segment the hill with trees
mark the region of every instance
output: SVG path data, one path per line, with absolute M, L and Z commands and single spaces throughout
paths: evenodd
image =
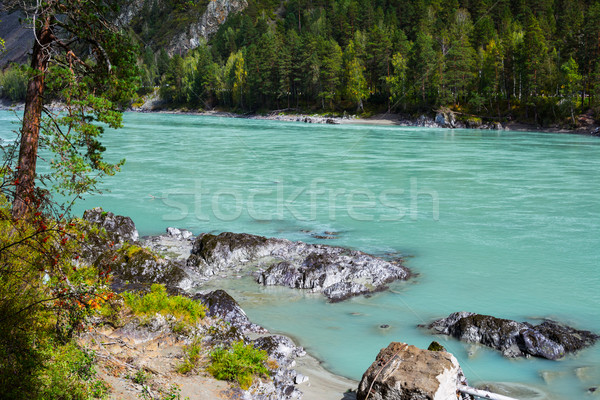
M 165 108 L 211 109 L 216 108 L 242 112 L 294 109 L 299 112 L 373 112 L 391 111 L 409 114 L 426 113 L 445 105 L 456 111 L 500 121 L 515 120 L 543 125 L 554 123 L 577 125 L 576 115 L 591 109 L 597 112 L 600 101 L 600 0 L 419 0 L 415 1 L 397 0 L 249 0 L 243 11 L 230 14 L 218 30 L 189 51 L 173 51 L 166 43 L 202 15 L 207 2 L 185 2 L 181 0 L 144 0 L 138 3 L 138 13 L 129 20 L 128 30 L 138 43 L 143 86 L 140 95 L 158 88 Z

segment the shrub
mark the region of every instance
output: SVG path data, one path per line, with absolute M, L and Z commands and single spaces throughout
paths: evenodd
M 246 390 L 250 387 L 255 376 L 265 376 L 269 374 L 265 364 L 268 358 L 266 351 L 257 349 L 250 345 L 246 345 L 241 341 L 235 343 L 228 349 L 222 348 L 218 348 L 211 353 L 211 364 L 207 370 L 216 378 L 222 380 L 234 381 L 238 383 L 242 389 Z
M 9 99 L 14 102 L 18 102 L 25 101 L 28 79 L 27 73 L 20 67 L 13 65 L 3 73 L 0 74 L 0 78 L 1 96 Z
M 182 364 L 177 367 L 177 372 L 182 374 L 186 374 L 190 372 L 196 368 L 200 359 L 201 355 L 201 342 L 199 338 L 195 338 L 193 342 L 188 346 L 184 350 L 184 360 Z

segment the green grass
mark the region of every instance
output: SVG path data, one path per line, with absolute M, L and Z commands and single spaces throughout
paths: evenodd
M 151 287 L 151 292 L 144 295 L 128 292 L 123 293 L 123 297 L 126 305 L 132 310 L 135 315 L 144 316 L 150 316 L 159 313 L 163 315 L 171 315 L 178 319 L 183 321 L 188 324 L 193 324 L 205 317 L 206 313 L 206 309 L 204 305 L 199 302 L 183 296 L 169 296 L 164 285 L 154 283 Z
M 268 371 L 266 365 L 268 358 L 266 351 L 257 349 L 250 345 L 246 345 L 241 341 L 235 343 L 229 348 L 218 348 L 211 353 L 211 364 L 207 370 L 217 379 L 237 382 L 243 390 L 247 390 L 251 385 L 255 376 L 268 376 Z

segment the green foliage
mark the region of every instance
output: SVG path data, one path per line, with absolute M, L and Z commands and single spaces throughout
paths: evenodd
M 26 218 L 14 221 L 10 215 L 10 205 L 0 196 L 0 392 L 8 398 L 47 399 L 84 399 L 104 396 L 106 389 L 95 378 L 93 367 L 93 354 L 77 347 L 72 338 L 75 333 L 84 329 L 89 318 L 96 314 L 99 306 L 113 295 L 108 287 L 105 272 L 77 260 L 81 247 L 82 233 L 77 225 L 39 211 Z
M 25 100 L 28 80 L 28 76 L 24 68 L 14 65 L 13 65 L 0 73 L 0 96 L 8 99 L 14 102 L 21 102 Z
M 210 354 L 211 360 L 211 364 L 207 370 L 216 378 L 222 380 L 234 381 L 238 383 L 242 389 L 246 390 L 250 387 L 255 376 L 265 376 L 269 374 L 265 364 L 268 359 L 267 353 L 263 350 L 259 350 L 250 345 L 246 345 L 241 341 L 235 343 L 229 348 L 218 348 Z
M 95 357 L 93 353 L 85 349 L 80 348 L 72 342 L 65 345 L 56 344 L 46 347 L 44 354 L 46 361 L 44 364 L 44 372 L 41 378 L 42 385 L 40 389 L 43 399 L 80 399 L 103 398 L 107 396 L 108 392 L 108 388 L 107 384 L 95 378 L 96 373 L 95 368 Z
M 183 321 L 188 324 L 193 324 L 205 317 L 206 309 L 202 303 L 183 296 L 169 296 L 164 285 L 154 283 L 151 287 L 151 292 L 146 294 L 141 294 L 126 292 L 122 294 L 126 305 L 137 315 L 144 316 L 151 316 L 157 313 L 164 315 L 171 315 Z
M 441 106 L 451 106 L 463 112 L 502 119 L 517 118 L 538 123 L 561 119 L 562 100 L 575 101 L 575 92 L 563 90 L 570 80 L 560 68 L 573 59 L 581 76 L 578 105 L 573 110 L 600 105 L 600 73 L 600 51 L 597 44 L 600 31 L 600 3 L 581 0 L 562 4 L 501 1 L 497 3 L 485 0 L 471 2 L 422 0 L 413 2 L 386 0 L 371 3 L 359 0 L 337 0 L 329 2 L 291 0 L 283 3 L 272 1 L 252 1 L 244 12 L 229 17 L 207 44 L 201 43 L 197 52 L 190 52 L 183 60 L 183 68 L 170 68 L 175 75 L 181 74 L 179 95 L 169 94 L 169 89 L 161 92 L 170 105 L 201 107 L 224 107 L 235 110 L 253 111 L 294 106 L 303 111 L 322 109 L 335 111 L 360 109 L 363 102 L 369 111 L 398 110 L 415 113 Z M 165 52 L 160 50 L 161 70 L 168 75 Z M 177 87 L 177 77 L 172 77 L 168 87 Z
M 135 383 L 141 385 L 145 384 L 148 380 L 150 375 L 143 370 L 144 369 L 138 369 L 134 375 L 128 375 L 127 378 L 132 380 Z
M 177 372 L 182 374 L 186 374 L 192 371 L 197 367 L 201 357 L 202 353 L 202 348 L 200 339 L 196 337 L 191 344 L 185 347 L 184 352 L 184 361 L 177 368 Z

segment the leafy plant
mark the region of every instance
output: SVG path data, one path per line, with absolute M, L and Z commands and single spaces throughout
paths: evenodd
M 211 364 L 207 370 L 215 377 L 220 380 L 236 381 L 242 389 L 246 390 L 250 387 L 255 376 L 268 376 L 268 371 L 266 365 L 268 358 L 266 351 L 257 349 L 251 345 L 247 345 L 242 341 L 234 343 L 230 348 L 217 348 L 210 354 L 211 360 Z
M 143 369 L 139 369 L 134 375 L 128 375 L 127 378 L 132 380 L 134 383 L 138 384 L 143 385 L 148 381 L 149 375 Z
M 128 292 L 123 293 L 124 302 L 136 315 L 145 316 L 153 315 L 157 313 L 164 315 L 171 315 L 189 324 L 192 324 L 205 317 L 206 313 L 206 308 L 202 303 L 183 296 L 169 296 L 164 285 L 160 284 L 153 284 L 151 287 L 151 292 L 144 295 Z
M 188 373 L 197 367 L 199 361 L 201 357 L 201 350 L 202 352 L 201 342 L 199 338 L 195 338 L 193 342 L 188 346 L 184 350 L 184 360 L 182 364 L 177 367 L 177 372 L 184 374 Z

